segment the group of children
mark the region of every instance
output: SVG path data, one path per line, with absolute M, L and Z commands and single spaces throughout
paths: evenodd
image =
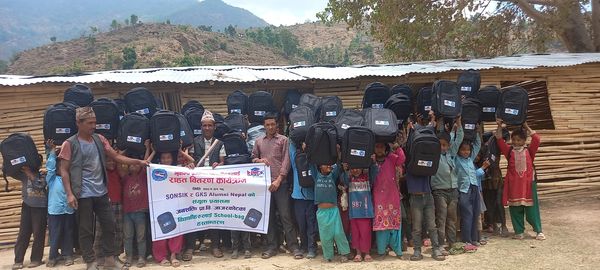
M 367 168 L 355 168 L 343 163 L 317 166 L 312 165 L 310 169 L 315 181 L 314 188 L 310 188 L 310 202 L 316 204 L 316 210 L 296 218 L 299 227 L 303 220 L 316 220 L 324 259 L 331 262 L 335 249 L 341 256 L 341 262 L 347 262 L 351 249 L 355 250 L 354 262 L 372 262 L 371 249 L 374 242 L 377 258 L 385 258 L 391 250 L 399 259 L 410 241 L 415 248 L 410 260 L 422 260 L 421 248 L 428 238 L 433 248 L 432 258 L 443 261 L 457 245 L 465 251 L 473 251 L 486 242 L 480 233 L 481 228 L 501 231 L 504 236 L 506 231 L 503 206 L 508 206 L 516 239 L 524 239 L 524 215 L 533 227 L 538 240 L 545 240 L 541 225 L 533 162 L 541 138 L 527 125 L 512 132 L 510 147 L 502 136 L 503 124 L 499 119 L 496 134 L 497 146 L 508 161 L 507 172 L 503 182 L 500 169 L 492 164 L 496 161 L 480 155 L 482 144 L 481 134 L 477 134 L 473 141 L 463 140 L 464 134 L 459 117 L 452 127 L 437 123 L 432 114 L 430 124 L 409 124 L 409 128 L 435 128 L 441 145 L 440 167 L 433 177 L 416 177 L 404 172 L 405 157 L 403 148 L 408 130 L 403 132 L 395 144 L 376 143 L 371 167 Z M 23 170 L 23 206 L 33 222 L 25 224 L 23 238 L 28 240 L 33 233 L 35 239 L 32 249 L 31 266 L 42 265 L 43 239 L 47 219 L 50 238 L 50 251 L 47 266 L 54 267 L 61 258 L 65 265 L 73 265 L 73 250 L 78 240 L 74 238 L 75 224 L 75 210 L 69 207 L 58 169 L 57 148 L 50 139 L 46 144 L 47 153 L 46 178 L 40 177 L 25 166 Z M 179 267 L 184 240 L 182 236 L 149 243 L 149 224 L 146 170 L 136 165 L 121 165 L 109 160 L 107 166 L 108 189 L 117 223 L 122 222 L 123 234 L 117 233 L 116 243 L 123 242 L 127 265 L 145 266 L 147 256 L 151 254 L 156 262 L 163 266 Z M 156 153 L 148 140 L 144 159 L 167 165 L 195 167 L 194 158 L 182 150 L 174 153 Z M 307 237 L 306 228 L 300 230 L 301 245 L 314 253 L 317 246 L 315 234 Z M 21 264 L 28 245 L 19 240 L 15 250 L 15 265 Z M 493 181 L 489 203 L 484 204 L 482 181 Z M 486 226 L 482 226 L 480 219 L 486 205 L 492 213 L 486 217 Z M 248 233 L 244 237 L 244 250 L 249 253 L 250 237 Z M 460 241 L 457 237 L 458 218 L 460 216 Z M 407 231 L 406 221 L 411 221 L 412 228 Z M 294 160 L 295 151 L 289 151 L 290 159 Z M 531 136 L 531 143 L 526 147 L 527 136 Z M 294 191 L 299 179 L 294 176 Z M 37 211 L 47 207 L 47 214 Z M 290 141 L 289 149 L 297 147 Z M 408 203 L 403 197 L 409 197 Z

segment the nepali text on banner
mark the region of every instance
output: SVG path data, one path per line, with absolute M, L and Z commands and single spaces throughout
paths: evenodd
M 195 168 L 193 171 L 189 168 L 152 164 L 147 169 L 151 224 L 152 237 L 153 241 L 165 239 L 192 232 L 210 229 L 220 229 L 253 232 L 267 234 L 268 226 L 271 193 L 267 190 L 271 182 L 270 169 L 263 164 L 251 164 L 220 166 L 215 169 L 208 167 Z

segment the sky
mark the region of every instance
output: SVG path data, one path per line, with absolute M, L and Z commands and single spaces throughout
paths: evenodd
M 328 0 L 224 0 L 227 4 L 246 9 L 266 21 L 266 22 L 276 26 L 283 25 L 292 25 L 298 23 L 303 23 L 307 20 L 313 21 L 317 20 L 315 14 L 323 10 L 327 5 Z

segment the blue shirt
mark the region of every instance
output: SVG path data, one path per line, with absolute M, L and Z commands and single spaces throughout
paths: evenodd
M 316 165 L 311 164 L 310 168 L 315 179 L 314 196 L 315 204 L 324 203 L 328 203 L 337 204 L 337 188 L 336 181 L 339 176 L 339 168 L 337 164 L 332 166 L 332 171 L 327 175 L 321 174 Z
M 301 187 L 299 183 L 298 172 L 295 162 L 296 151 L 297 151 L 295 144 L 289 139 L 289 149 L 290 161 L 292 170 L 293 178 L 293 187 L 291 197 L 298 200 L 314 200 L 314 188 L 305 188 Z
M 405 176 L 405 179 L 409 193 L 431 193 L 430 177 L 428 176 L 419 176 L 413 175 L 407 172 Z
M 456 166 L 455 162 L 456 158 L 460 145 L 463 140 L 464 136 L 464 132 L 461 126 L 457 131 L 451 133 L 450 147 L 446 153 L 442 153 L 440 157 L 439 166 L 437 171 L 435 175 L 431 177 L 431 186 L 433 190 L 442 189 L 454 189 L 458 187 L 456 171 Z
M 470 185 L 474 185 L 479 187 L 480 185 L 477 179 L 476 169 L 474 163 L 474 161 L 480 150 L 481 146 L 481 141 L 480 136 L 477 135 L 474 143 L 472 149 L 470 156 L 466 158 L 460 156 L 460 155 L 456 157 L 457 178 L 459 189 L 459 191 L 463 193 L 467 193 Z
M 485 172 L 483 168 L 478 168 L 476 171 L 476 176 L 478 183 L 479 191 L 482 192 L 482 181 L 484 181 L 485 180 L 484 175 L 485 177 Z
M 55 151 L 52 151 L 47 154 L 46 168 L 47 170 L 46 181 L 48 185 L 48 214 L 52 215 L 73 214 L 75 210 L 68 206 L 66 193 L 63 186 L 62 179 L 60 176 L 56 175 L 56 160 L 57 156 Z
M 378 167 L 374 164 L 370 167 L 368 175 L 364 174 L 364 173 L 355 178 L 351 176 L 348 172 L 344 172 L 342 175 L 345 184 L 348 188 L 349 194 L 349 214 L 350 218 L 374 218 L 374 214 L 371 189 L 375 178 L 378 173 Z

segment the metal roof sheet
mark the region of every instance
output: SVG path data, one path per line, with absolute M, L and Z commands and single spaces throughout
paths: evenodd
M 61 82 L 72 83 L 95 83 L 99 82 L 136 83 L 166 82 L 177 83 L 194 83 L 210 81 L 225 82 L 255 82 L 264 80 L 283 81 L 324 80 L 340 80 L 371 76 L 386 77 L 398 77 L 412 73 L 437 73 L 450 71 L 471 69 L 482 70 L 494 68 L 507 69 L 532 69 L 542 67 L 563 67 L 595 62 L 600 62 L 600 53 L 557 53 L 555 54 L 538 54 L 507 56 L 466 60 L 460 59 L 452 59 L 421 62 L 374 65 L 357 65 L 344 67 L 336 66 L 311 66 L 307 65 L 287 66 L 207 66 L 139 69 L 133 70 L 120 70 L 93 72 L 76 75 L 36 76 L 0 75 L 0 85 L 7 86 L 16 86 L 43 83 Z

